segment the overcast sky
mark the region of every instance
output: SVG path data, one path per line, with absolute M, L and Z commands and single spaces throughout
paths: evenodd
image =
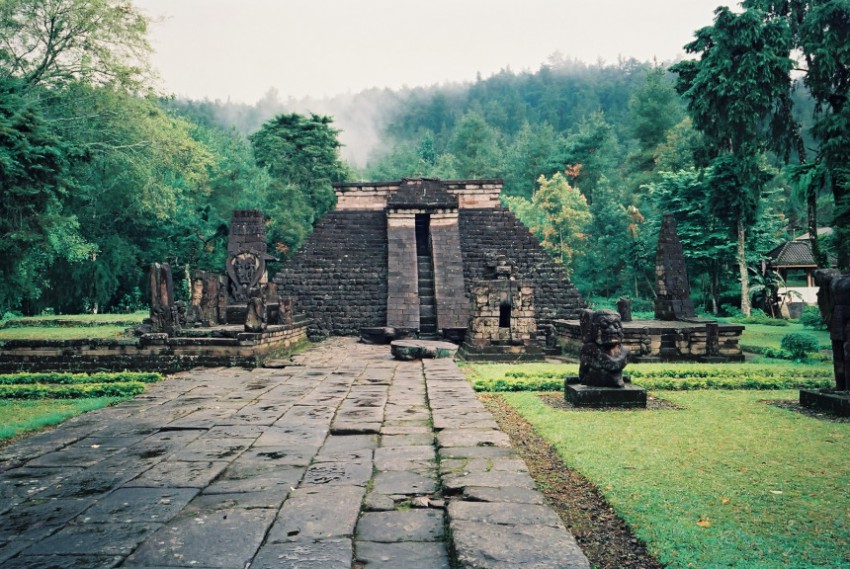
M 322 97 L 380 87 L 425 86 L 449 82 L 473 81 L 479 72 L 485 78 L 508 66 L 515 71 L 535 71 L 555 52 L 590 63 L 600 60 L 616 62 L 619 57 L 665 61 L 681 56 L 683 45 L 692 39 L 695 30 L 712 22 L 714 8 L 723 1 L 719 0 L 237 0 L 133 0 L 138 7 L 155 20 L 149 35 L 156 51 L 152 59 L 161 76 L 161 87 L 168 93 L 197 99 L 208 98 L 254 103 L 271 88 L 277 88 L 281 98 Z

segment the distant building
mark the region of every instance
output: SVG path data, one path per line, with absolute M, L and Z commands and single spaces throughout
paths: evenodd
M 812 253 L 809 233 L 805 233 L 795 239 L 782 243 L 767 254 L 766 268 L 777 272 L 785 282 L 786 286 L 778 291 L 785 304 L 791 306 L 783 306 L 783 314 L 787 316 L 794 313 L 802 308 L 801 304 L 816 305 L 818 288 L 815 284 L 813 274 L 814 270 L 819 268 Z M 818 229 L 818 237 L 825 237 L 832 234 L 832 228 L 825 227 Z M 836 259 L 834 255 L 828 254 L 828 259 L 831 266 L 835 265 Z

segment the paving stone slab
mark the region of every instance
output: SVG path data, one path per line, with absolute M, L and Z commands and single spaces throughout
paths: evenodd
M 123 557 L 117 556 L 77 555 L 73 556 L 63 555 L 33 556 L 18 556 L 2 564 L 4 569 L 111 569 L 117 566 L 121 561 Z
M 448 494 L 452 495 L 460 493 L 467 487 L 515 487 L 529 489 L 536 489 L 536 485 L 534 481 L 528 473 L 520 473 L 492 471 L 490 472 L 483 472 L 455 474 L 446 475 L 442 479 L 443 490 Z
M 206 486 L 214 479 L 228 466 L 229 462 L 223 461 L 186 461 L 177 460 L 173 461 L 165 461 L 155 465 L 123 485 L 129 487 L 162 487 L 175 488 L 179 487 L 192 488 L 202 488 Z
M 94 499 L 72 498 L 50 498 L 44 499 L 37 497 L 22 503 L 15 508 L 0 516 L 0 540 L 7 541 L 21 537 L 35 541 L 51 534 L 88 508 L 94 503 Z
M 254 442 L 254 438 L 210 438 L 203 436 L 188 444 L 182 451 L 181 449 L 180 459 L 186 461 L 211 461 L 232 460 L 236 458 Z
M 389 447 L 412 446 L 432 446 L 434 443 L 434 437 L 433 433 L 417 433 L 413 434 L 382 435 L 381 439 L 381 446 Z
M 388 495 L 377 493 L 373 491 L 366 495 L 363 504 L 363 511 L 391 511 L 395 509 L 396 505 L 394 499 Z
M 442 539 L 444 534 L 444 514 L 442 510 L 428 509 L 418 509 L 381 512 L 367 512 L 362 515 L 357 525 L 357 540 L 380 542 L 420 541 L 421 542 L 434 541 Z
M 450 564 L 445 544 L 441 542 L 410 542 L 388 543 L 365 541 L 356 541 L 356 559 L 367 569 L 399 569 L 403 568 L 430 569 L 450 569 Z
M 511 486 L 505 487 L 486 487 L 464 486 L 462 494 L 462 499 L 469 501 L 505 503 L 517 503 L 541 505 L 546 504 L 543 495 L 538 491 L 525 488 L 519 488 Z
M 358 486 L 328 486 L 330 487 L 300 488 L 295 489 L 283 505 L 269 533 L 267 541 L 271 543 L 324 539 L 342 537 L 349 537 L 353 534 L 365 488 Z
M 508 526 L 476 522 L 456 521 L 450 524 L 458 569 L 515 569 L 519 567 L 526 569 L 589 569 L 591 565 L 578 546 L 574 538 L 566 531 L 545 526 Z
M 446 429 L 438 433 L 437 440 L 439 447 L 459 447 L 482 446 L 511 448 L 510 438 L 503 431 L 488 429 Z
M 351 569 L 351 561 L 353 553 L 352 541 L 348 539 L 324 539 L 311 542 L 269 543 L 263 546 L 259 551 L 251 564 L 251 569 Z
M 352 485 L 365 486 L 372 477 L 372 461 L 350 462 L 335 461 L 337 462 L 315 462 L 306 470 L 301 486 L 347 486 Z
M 195 488 L 119 488 L 96 502 L 93 506 L 87 509 L 77 520 L 81 523 L 126 523 L 137 522 L 162 523 L 171 519 L 199 492 Z
M 100 555 L 105 556 L 128 555 L 162 524 L 148 523 L 88 523 L 84 524 L 69 524 L 51 536 L 37 542 L 21 554 L 23 555 Z
M 151 535 L 128 559 L 126 566 L 200 566 L 231 569 L 244 567 L 253 557 L 276 513 L 268 509 L 247 509 L 236 508 L 208 514 L 178 516 Z
M 457 500 L 452 500 L 448 506 L 448 513 L 451 523 L 456 520 L 480 522 L 489 524 L 506 525 L 543 525 L 558 529 L 565 529 L 560 517 L 549 507 L 542 505 L 507 503 L 470 502 Z
M 372 490 L 375 492 L 389 495 L 394 494 L 414 495 L 431 494 L 437 490 L 436 474 L 432 471 L 431 472 L 425 471 L 416 472 L 412 471 L 387 471 L 378 473 L 374 476 Z

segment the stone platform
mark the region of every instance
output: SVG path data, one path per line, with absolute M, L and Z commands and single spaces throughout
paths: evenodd
M 627 383 L 621 388 L 597 387 L 580 384 L 567 379 L 564 386 L 564 396 L 566 401 L 577 407 L 612 407 L 645 408 L 647 404 L 647 394 L 644 388 Z
M 250 368 L 260 365 L 268 355 L 287 351 L 307 341 L 308 320 L 302 318 L 291 324 L 271 325 L 262 333 L 244 332 L 244 326 L 218 326 L 211 328 L 187 328 L 178 335 L 170 337 L 164 333 L 148 333 L 139 337 L 115 339 L 38 340 L 34 339 L 6 340 L 0 343 L 0 373 L 24 371 L 28 372 L 47 371 L 86 372 L 107 371 L 154 371 L 164 373 L 172 373 L 197 367 L 236 366 Z
M 449 358 L 408 362 L 391 359 L 387 346 L 370 346 L 336 338 L 313 347 L 282 369 L 197 369 L 173 375 L 135 399 L 71 419 L 53 430 L 34 434 L 0 450 L 0 565 L 4 568 L 99 568 L 294 569 L 413 568 L 422 569 L 532 567 L 542 569 L 589 568 L 588 561 L 557 515 L 546 505 L 527 470 L 455 364 Z
M 629 361 L 635 363 L 641 362 L 670 361 L 736 362 L 745 360 L 739 343 L 740 337 L 745 328 L 743 325 L 719 323 L 713 320 L 695 319 L 673 321 L 652 319 L 640 319 L 622 323 L 624 338 L 622 344 L 631 351 Z M 580 353 L 583 345 L 579 320 L 554 320 L 553 323 L 558 341 L 564 352 L 576 355 Z
M 821 410 L 839 416 L 850 417 L 850 391 L 820 390 L 821 391 L 809 390 L 801 390 L 799 400 L 802 406 Z
M 448 342 L 425 340 L 396 340 L 391 342 L 391 352 L 394 358 L 400 360 L 409 361 L 419 359 L 453 358 L 458 350 L 458 345 Z

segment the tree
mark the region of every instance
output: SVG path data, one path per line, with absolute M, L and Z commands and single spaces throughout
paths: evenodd
M 505 174 L 504 193 L 508 195 L 517 195 L 530 199 L 537 187 L 537 181 L 540 175 L 549 176 L 563 168 L 564 164 L 557 162 L 556 154 L 559 138 L 555 131 L 549 124 L 545 122 L 535 126 L 525 123 L 506 152 L 504 170 Z
M 263 124 L 259 131 L 249 136 L 257 163 L 268 170 L 272 178 L 285 185 L 292 185 L 304 194 L 313 216 L 311 223 L 322 216 L 333 207 L 335 198 L 331 183 L 343 181 L 350 172 L 339 156 L 340 143 L 337 137 L 339 131 L 332 127 L 333 118 L 314 114 L 307 116 L 294 113 L 279 115 Z
M 488 125 L 481 115 L 473 111 L 463 116 L 456 127 L 449 146 L 450 153 L 455 157 L 459 176 L 466 178 L 491 178 L 500 175 L 501 154 L 496 131 Z
M 592 203 L 594 190 L 603 176 L 612 181 L 620 179 L 617 169 L 620 162 L 620 146 L 613 128 L 607 121 L 603 112 L 597 111 L 584 118 L 577 127 L 567 137 L 560 152 L 560 165 L 575 164 L 582 165 L 572 182 L 581 189 L 588 201 Z
M 134 89 L 142 86 L 148 68 L 147 59 L 150 49 L 146 36 L 148 21 L 128 0 L 4 0 L 0 5 L 0 77 L 15 77 L 29 87 L 42 86 L 56 87 L 79 81 L 91 84 L 117 84 Z
M 45 289 L 45 272 L 54 259 L 63 257 L 70 261 L 82 259 L 93 253 L 95 248 L 79 235 L 77 218 L 63 209 L 63 201 L 65 194 L 73 183 L 69 174 L 68 146 L 50 131 L 37 102 L 27 99 L 19 90 L 19 83 L 0 79 L 0 249 L 3 253 L 0 257 L 0 313 L 21 307 L 22 303 L 36 300 Z
M 792 121 L 790 114 L 791 81 L 789 74 L 793 64 L 789 54 L 792 46 L 790 29 L 783 20 L 766 18 L 760 10 L 749 10 L 737 15 L 724 6 L 716 9 L 714 25 L 696 31 L 696 40 L 684 46 L 687 52 L 700 54 L 700 60 L 686 60 L 670 68 L 679 74 L 676 88 L 688 101 L 688 108 L 696 128 L 702 132 L 715 155 L 713 163 L 710 204 L 729 221 L 737 237 L 737 258 L 741 287 L 741 310 L 747 316 L 750 311 L 746 254 L 746 229 L 753 225 L 762 191 L 768 178 L 761 164 L 760 154 L 771 147 L 778 148 L 786 141 L 769 136 L 778 130 L 770 128 Z
M 575 258 L 583 250 L 587 240 L 586 227 L 591 218 L 587 202 L 583 194 L 569 184 L 563 174 L 557 173 L 550 178 L 541 175 L 538 180 L 539 188 L 530 200 L 517 196 L 504 198 L 509 209 L 515 213 L 520 221 L 530 229 L 545 249 L 564 265 L 565 271 L 569 274 L 573 271 Z

